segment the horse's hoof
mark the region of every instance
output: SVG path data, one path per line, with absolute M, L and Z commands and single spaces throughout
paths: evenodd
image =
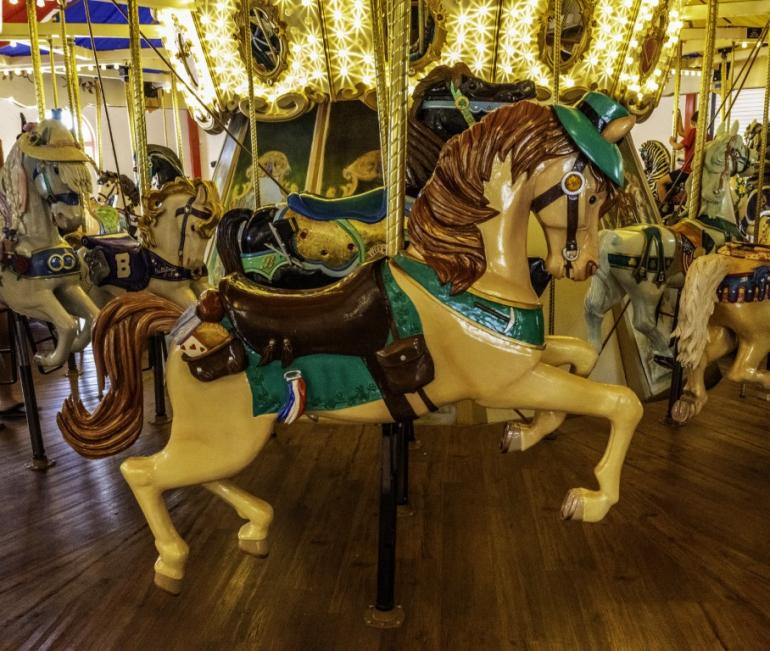
M 239 539 L 239 548 L 245 553 L 262 558 L 267 557 L 269 553 L 269 544 L 267 538 L 260 540 Z
M 673 404 L 671 411 L 671 416 L 674 422 L 681 425 L 685 424 L 694 416 L 695 406 L 691 401 L 684 398 L 680 398 Z
M 584 504 L 583 497 L 577 489 L 571 489 L 566 496 L 561 509 L 561 516 L 563 520 L 582 520 L 583 516 Z
M 499 444 L 500 453 L 507 453 L 513 451 L 523 451 L 523 433 L 521 425 L 518 423 L 510 422 L 505 425 L 503 434 Z
M 159 573 L 160 572 L 155 572 L 154 579 L 154 584 L 159 588 L 175 596 L 180 594 L 182 587 L 182 579 L 175 579 Z

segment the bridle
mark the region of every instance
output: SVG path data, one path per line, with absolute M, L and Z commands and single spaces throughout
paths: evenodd
M 190 197 L 186 204 L 176 210 L 175 217 L 183 214 L 178 250 L 178 258 L 180 266 L 183 264 L 184 250 L 187 234 L 187 227 L 188 221 L 191 216 L 204 220 L 208 220 L 214 212 L 197 209 L 193 205 L 197 196 L 197 194 Z
M 81 199 L 79 193 L 73 191 L 62 193 L 55 193 L 47 176 L 46 171 L 47 166 L 43 165 L 42 168 L 36 163 L 33 173 L 33 182 L 39 176 L 41 178 L 46 195 L 41 198 L 50 206 L 57 203 L 61 203 L 70 206 L 75 206 L 80 205 Z
M 579 248 L 577 242 L 577 233 L 579 221 L 579 197 L 585 191 L 587 184 L 583 171 L 587 163 L 579 154 L 570 171 L 563 176 L 560 182 L 551 187 L 533 199 L 531 208 L 534 212 L 538 213 L 564 195 L 567 199 L 567 231 L 566 244 L 562 251 L 562 256 L 566 262 L 567 270 L 572 269 L 572 263 L 579 258 Z
M 111 201 L 116 197 L 118 188 L 118 180 L 109 178 L 101 186 L 98 196 L 102 198 L 104 202 L 104 205 L 112 205 Z M 102 190 L 105 186 L 109 188 L 109 192 L 105 195 Z

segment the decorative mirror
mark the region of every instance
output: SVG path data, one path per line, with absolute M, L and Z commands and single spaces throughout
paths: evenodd
M 446 37 L 446 29 L 444 23 L 444 13 L 440 0 L 412 0 L 411 4 L 410 37 L 410 74 L 413 74 L 439 58 L 442 46 Z
M 585 49 L 590 33 L 590 18 L 593 12 L 593 4 L 591 0 L 556 0 L 561 2 L 562 21 L 561 30 L 560 70 L 568 69 Z M 539 39 L 542 60 L 549 66 L 553 67 L 554 23 L 554 0 L 550 0 L 548 6 L 547 19 L 541 30 Z
M 287 55 L 286 28 L 276 8 L 264 2 L 251 0 L 250 17 L 251 50 L 254 73 L 262 80 L 266 82 L 272 82 L 287 65 Z

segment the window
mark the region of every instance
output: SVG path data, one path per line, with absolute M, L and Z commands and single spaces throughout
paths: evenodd
M 730 118 L 731 122 L 738 120 L 739 124 L 739 133 L 744 134 L 747 127 L 754 119 L 761 124 L 763 115 L 764 88 L 744 88 L 736 98 L 734 92 L 732 98 L 728 98 L 728 103 L 734 101 L 731 111 Z M 715 122 L 715 128 L 718 128 L 721 123 L 721 117 L 718 110 Z M 718 107 L 720 103 L 720 98 L 717 94 L 716 105 Z

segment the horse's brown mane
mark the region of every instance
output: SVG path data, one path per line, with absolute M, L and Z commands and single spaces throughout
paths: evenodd
M 458 87 L 464 75 L 472 77 L 472 72 L 466 64 L 460 62 L 451 67 L 446 65 L 437 66 L 418 83 L 412 95 L 413 100 L 407 119 L 407 145 L 406 178 L 407 187 L 414 188 L 421 188 L 425 183 L 435 168 L 440 153 L 445 143 L 443 139 L 418 120 L 417 116 L 427 91 L 438 82 L 452 80 Z
M 476 225 L 496 216 L 499 212 L 489 206 L 484 193 L 485 183 L 489 181 L 495 157 L 502 160 L 511 155 L 511 178 L 516 179 L 522 174 L 530 174 L 542 162 L 576 153 L 577 149 L 560 125 L 550 109 L 525 100 L 511 106 L 498 109 L 470 128 L 449 140 L 442 150 L 432 177 L 413 206 L 408 225 L 410 241 L 437 273 L 442 283 L 451 282 L 453 293 L 464 291 L 483 275 L 486 265 L 482 236 Z M 597 191 L 609 193 L 601 212 L 608 209 L 615 196 L 614 187 L 598 169 L 589 164 L 594 177 L 598 180 Z

